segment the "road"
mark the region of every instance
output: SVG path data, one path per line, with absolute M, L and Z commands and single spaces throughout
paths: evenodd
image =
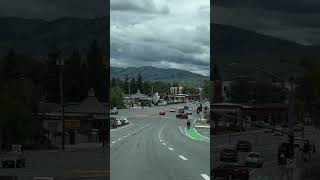
M 230 136 L 230 145 L 229 142 L 229 135 L 211 136 L 211 163 L 213 168 L 223 163 L 219 161 L 219 153 L 223 148 L 234 147 L 238 140 L 246 140 L 250 141 L 253 145 L 252 151 L 254 151 L 262 153 L 264 157 L 264 168 L 250 168 L 250 179 L 255 180 L 263 179 L 268 180 L 289 180 L 302 180 L 306 179 L 304 172 L 307 165 L 307 163 L 304 163 L 301 159 L 301 152 L 296 149 L 295 154 L 295 162 L 293 167 L 285 167 L 277 165 L 277 150 L 281 142 L 287 142 L 287 136 L 275 136 L 271 133 L 272 134 L 265 134 L 262 129 L 261 131 L 255 131 L 251 133 L 238 135 L 238 133 Z M 306 127 L 305 132 L 305 137 L 313 140 L 316 144 L 320 145 L 319 131 L 311 127 Z M 237 163 L 244 165 L 244 161 L 247 155 L 248 154 L 244 152 L 240 152 L 239 157 L 239 162 Z M 295 133 L 295 137 L 301 137 L 301 133 L 297 132 L 299 133 Z
M 149 115 L 151 111 L 157 115 L 143 116 L 130 120 L 131 124 L 125 127 L 111 130 L 110 146 L 111 180 L 123 180 L 127 179 L 134 180 L 147 180 L 151 179 L 156 180 L 209 180 L 209 175 L 210 163 L 209 156 L 210 152 L 209 145 L 209 141 L 199 141 L 191 138 L 185 135 L 184 129 L 186 125 L 186 120 L 176 119 L 174 112 L 169 112 L 170 106 L 159 107 L 144 109 Z M 197 116 L 195 112 L 195 104 L 188 104 L 189 107 L 193 106 L 193 116 Z M 166 110 L 166 116 L 158 115 L 160 110 Z M 128 115 L 129 113 L 120 112 L 120 115 Z M 173 105 L 177 108 L 185 105 Z M 140 109 L 135 111 L 143 111 Z

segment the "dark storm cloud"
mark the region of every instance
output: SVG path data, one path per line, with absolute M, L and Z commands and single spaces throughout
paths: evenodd
M 216 0 L 212 2 L 213 7 L 214 6 L 219 6 L 229 8 L 241 7 L 242 8 L 259 8 L 267 10 L 274 10 L 283 12 L 296 13 L 319 13 L 320 5 L 320 1 L 318 0 Z
M 242 1 L 230 0 L 216 0 L 212 5 L 211 21 L 217 23 L 231 25 L 269 35 L 285 39 L 307 45 L 314 44 L 320 44 L 320 25 L 319 21 L 320 17 L 320 1 L 311 0 L 303 1 L 295 0 L 291 1 L 285 0 L 278 1 L 274 0 L 265 1 L 259 0 L 246 0 Z
M 170 12 L 168 6 L 164 6 L 160 8 L 156 7 L 154 1 L 150 0 L 118 0 L 114 1 L 115 0 L 111 1 L 111 10 L 114 11 L 131 11 L 141 13 L 162 13 L 166 14 Z
M 209 27 L 210 23 L 209 16 L 210 10 L 209 1 L 205 0 L 183 0 L 183 4 L 180 0 L 111 0 L 111 47 L 110 51 L 111 59 L 111 66 L 126 67 L 134 66 L 138 67 L 145 66 L 151 66 L 161 68 L 170 68 L 181 69 L 204 75 L 209 75 L 209 65 L 210 57 L 209 53 L 210 31 Z
M 63 17 L 74 17 L 91 18 L 104 16 L 108 13 L 105 11 L 109 9 L 109 7 L 105 0 L 0 0 L 0 16 L 3 17 L 5 16 L 27 18 L 35 18 L 51 20 Z

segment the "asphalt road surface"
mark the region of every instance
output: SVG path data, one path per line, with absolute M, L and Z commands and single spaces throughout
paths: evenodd
M 158 113 L 161 110 L 166 110 L 166 116 L 156 115 L 138 118 L 130 120 L 130 124 L 124 127 L 111 130 L 110 146 L 111 180 L 124 180 L 128 179 L 133 180 L 198 180 L 209 179 L 210 162 L 209 157 L 210 151 L 209 146 L 209 142 L 202 141 L 198 141 L 186 136 L 181 129 L 184 129 L 186 125 L 186 120 L 176 119 L 177 112 L 169 112 L 170 106 L 145 109 L 142 111 L 150 111 Z M 189 107 L 193 106 L 194 112 L 196 105 L 192 104 L 188 104 Z M 118 115 L 128 115 L 123 112 Z M 185 105 L 176 105 L 176 107 Z
M 274 136 L 273 133 L 269 134 L 265 134 L 263 130 L 245 134 L 232 134 L 229 139 L 229 134 L 216 136 L 211 136 L 211 160 L 212 168 L 224 163 L 219 161 L 219 152 L 224 148 L 234 147 L 238 140 L 247 140 L 251 142 L 253 146 L 252 151 L 259 152 L 263 154 L 264 158 L 264 166 L 261 168 L 250 168 L 250 179 L 255 180 L 272 180 L 303 180 L 308 178 L 305 175 L 305 168 L 307 164 L 302 161 L 301 151 L 296 148 L 294 163 L 290 166 L 279 166 L 277 163 L 277 150 L 280 144 L 280 143 L 289 141 L 287 135 L 279 136 Z M 305 133 L 305 137 L 313 140 L 318 146 L 320 142 L 319 133 L 320 132 L 311 127 L 306 127 Z M 246 158 L 247 154 L 246 152 L 239 152 L 239 160 L 238 164 L 243 165 Z M 295 137 L 300 137 L 302 133 L 295 133 Z

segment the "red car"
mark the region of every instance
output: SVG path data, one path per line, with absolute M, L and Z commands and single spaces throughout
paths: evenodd
M 176 115 L 176 118 L 183 119 L 188 119 L 188 114 L 184 113 L 180 113 Z
M 163 111 L 159 112 L 159 115 L 165 115 L 165 113 L 166 112 Z
M 243 166 L 228 164 L 223 164 L 211 170 L 211 176 L 214 179 L 218 177 L 231 177 L 231 179 L 237 179 L 248 180 L 249 178 L 249 169 Z

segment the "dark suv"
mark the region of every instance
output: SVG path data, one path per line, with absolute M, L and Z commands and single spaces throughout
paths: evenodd
M 117 121 L 115 117 L 110 117 L 110 122 L 109 123 L 110 127 L 117 128 L 117 122 L 115 121 Z
M 236 150 L 232 149 L 223 149 L 220 153 L 220 161 L 227 162 L 238 162 L 238 152 Z
M 237 151 L 251 152 L 250 151 L 252 150 L 252 146 L 250 142 L 248 141 L 238 141 L 237 145 L 236 146 Z

